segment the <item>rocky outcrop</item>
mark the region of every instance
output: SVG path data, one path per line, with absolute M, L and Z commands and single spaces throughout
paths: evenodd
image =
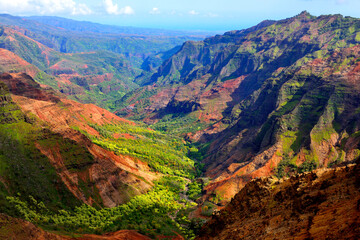
M 31 99 L 53 102 L 55 103 L 60 101 L 60 98 L 56 96 L 54 91 L 50 89 L 46 90 L 40 88 L 39 84 L 34 81 L 32 77 L 25 73 L 11 73 L 13 74 L 6 73 L 2 73 L 0 76 L 1 81 L 7 85 L 9 90 L 12 94 L 22 96 Z
M 338 167 L 334 169 L 321 169 L 278 180 L 271 178 L 260 178 L 249 183 L 233 198 L 229 205 L 219 212 L 214 213 L 212 219 L 203 227 L 197 240 L 222 239 L 226 240 L 235 239 L 359 239 L 360 231 L 358 227 L 360 223 L 360 166 L 353 164 L 343 167 Z

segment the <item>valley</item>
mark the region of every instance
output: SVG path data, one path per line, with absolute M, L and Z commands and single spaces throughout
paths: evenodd
M 254 239 L 276 238 L 321 239 L 324 235 L 337 239 L 345 231 L 349 240 L 358 237 L 359 212 L 360 104 L 360 19 L 331 15 L 314 16 L 305 11 L 293 17 L 277 21 L 266 20 L 251 28 L 232 31 L 210 37 L 205 33 L 109 26 L 54 17 L 16 17 L 4 14 L 0 17 L 0 238 L 9 239 Z

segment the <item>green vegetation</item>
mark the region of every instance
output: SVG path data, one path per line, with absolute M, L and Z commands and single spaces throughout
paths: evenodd
M 41 84 L 47 85 L 54 89 L 59 89 L 59 87 L 56 82 L 54 77 L 49 75 L 42 71 L 40 71 L 34 76 L 34 80 Z
M 210 202 L 206 201 L 205 201 L 202 206 L 201 209 L 201 215 L 210 217 L 217 208 L 218 207 L 214 204 Z
M 184 191 L 185 191 L 186 185 L 188 181 L 185 179 L 181 177 L 168 175 L 166 176 L 164 176 L 159 180 L 157 182 L 158 185 L 164 186 L 170 191 L 178 194 Z
M 186 193 L 192 201 L 196 199 L 201 195 L 202 185 L 193 180 L 199 173 L 196 170 L 197 163 L 188 157 L 201 156 L 196 147 L 187 146 L 182 139 L 168 134 L 164 134 L 148 128 L 144 125 L 138 123 L 134 125 L 127 123 L 114 124 L 102 125 L 90 124 L 100 135 L 99 137 L 87 135 L 93 142 L 118 154 L 126 155 L 135 157 L 147 163 L 155 171 L 166 174 L 156 182 L 156 186 L 149 193 L 135 197 L 128 203 L 112 209 L 101 209 L 100 212 L 109 211 L 116 216 L 110 216 L 106 214 L 102 217 L 97 217 L 108 223 L 106 226 L 78 226 L 73 230 L 80 229 L 84 232 L 91 232 L 100 233 L 122 229 L 135 229 L 146 235 L 153 237 L 158 234 L 169 236 L 173 235 L 174 231 L 182 234 L 187 239 L 193 239 L 195 236 L 194 232 L 198 231 L 203 222 L 195 219 L 190 221 L 187 216 L 194 205 L 179 197 L 188 188 Z M 127 207 L 128 206 L 135 211 L 127 214 L 124 213 L 129 211 Z M 136 207 L 132 207 L 134 203 L 137 203 Z M 147 205 L 155 207 L 143 207 Z
M 281 162 L 278 164 L 275 175 L 279 178 L 281 178 L 285 176 L 289 176 L 289 174 L 294 173 L 295 173 L 297 169 L 297 165 L 294 162 L 287 158 L 283 158 Z
M 134 229 L 146 235 L 154 237 L 159 234 L 171 236 L 175 233 L 172 231 L 183 232 L 189 234 L 189 229 L 185 229 L 171 217 L 175 215 L 176 210 L 189 208 L 193 205 L 178 203 L 179 197 L 177 194 L 160 185 L 156 185 L 151 191 L 146 194 L 137 196 L 132 199 L 127 203 L 113 208 L 107 208 L 97 209 L 87 205 L 83 205 L 74 209 L 69 211 L 61 210 L 55 213 L 46 208 L 44 204 L 31 197 L 29 202 L 22 201 L 17 197 L 8 197 L 8 200 L 13 206 L 17 210 L 17 214 L 26 220 L 33 222 L 47 229 L 65 232 L 80 233 L 94 233 L 98 234 L 123 229 Z
M 6 86 L 0 83 L 0 99 L 3 99 L 0 103 L 0 111 L 3 113 L 0 117 L 0 208 L 1 212 L 12 214 L 13 210 L 8 203 L 5 198 L 18 193 L 22 195 L 21 199 L 26 200 L 30 194 L 38 199 L 41 199 L 50 209 L 66 209 L 74 207 L 80 204 L 80 201 L 75 198 L 58 176 L 55 169 L 50 163 L 48 158 L 43 155 L 36 146 L 37 142 L 45 143 L 46 139 L 52 141 L 55 139 L 59 140 L 57 135 L 52 133 L 36 122 L 35 118 L 29 115 L 24 115 L 19 108 L 11 99 L 7 92 Z M 76 146 L 63 140 L 64 146 L 72 146 L 72 150 L 76 150 Z M 82 154 L 78 159 L 84 159 Z M 73 159 L 71 155 L 67 160 Z M 79 155 L 83 151 L 79 149 Z M 59 148 L 62 151 L 61 145 Z
M 183 135 L 186 133 L 192 132 L 194 133 L 200 130 L 202 130 L 209 126 L 210 124 L 203 122 L 199 121 L 198 122 L 196 117 L 191 114 L 168 114 L 156 123 L 152 125 L 151 125 L 154 129 L 165 133 L 177 135 Z
M 299 173 L 308 172 L 313 170 L 317 168 L 319 164 L 318 163 L 318 162 L 311 152 L 308 152 L 304 150 L 305 154 L 305 162 L 298 166 L 296 162 L 297 157 L 295 156 L 292 158 L 285 156 L 283 158 L 276 168 L 276 172 L 275 173 L 276 177 L 280 178 L 284 177 L 288 177 L 294 174 Z
M 135 157 L 148 163 L 148 165 L 154 170 L 165 174 L 176 175 L 191 178 L 195 175 L 194 161 L 187 157 L 189 149 L 180 138 L 165 134 L 137 125 L 133 125 L 126 123 L 115 125 L 105 125 L 101 126 L 97 125 L 90 125 L 100 133 L 100 137 L 89 136 L 93 142 L 116 153 Z
M 196 181 L 194 181 L 188 184 L 188 190 L 186 194 L 188 195 L 189 199 L 190 199 L 194 201 L 201 197 L 202 188 L 203 188 L 202 184 Z
M 357 32 L 355 37 L 355 41 L 360 42 L 360 32 Z

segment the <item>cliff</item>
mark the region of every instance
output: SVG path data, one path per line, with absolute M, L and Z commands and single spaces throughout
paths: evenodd
M 306 173 L 295 175 L 289 178 L 277 180 L 273 178 L 262 178 L 249 182 L 232 200 L 223 210 L 214 214 L 211 220 L 203 227 L 197 240 L 222 239 L 228 240 L 233 239 L 359 239 L 360 231 L 358 227 L 360 223 L 360 166 L 353 164 L 343 167 L 338 167 L 334 169 L 321 169 Z

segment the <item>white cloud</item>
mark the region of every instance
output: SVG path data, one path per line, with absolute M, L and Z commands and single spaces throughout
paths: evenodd
M 77 15 L 84 15 L 91 14 L 92 10 L 84 3 L 77 3 L 73 0 L 9 0 L 0 0 L 0 8 L 2 12 L 6 12 L 12 14 L 32 14 L 32 15 L 36 14 L 47 15 L 57 13 Z
M 154 14 L 160 14 L 160 12 L 158 8 L 157 7 L 153 7 L 151 11 L 148 13 L 156 15 Z
M 196 10 L 190 10 L 189 13 L 191 15 L 197 15 L 200 13 L 195 11 Z
M 133 14 L 135 13 L 133 9 L 129 6 L 125 6 L 125 7 L 119 9 L 118 4 L 114 4 L 112 0 L 106 0 L 102 1 L 104 2 L 105 9 L 108 14 L 121 15 L 128 15 Z
M 135 13 L 133 9 L 129 6 L 125 6 L 125 7 L 120 9 L 119 13 L 122 14 L 129 14 L 127 15 L 134 14 Z
M 112 0 L 104 0 L 105 9 L 108 14 L 116 14 L 118 11 L 118 6 L 117 4 L 113 4 Z

